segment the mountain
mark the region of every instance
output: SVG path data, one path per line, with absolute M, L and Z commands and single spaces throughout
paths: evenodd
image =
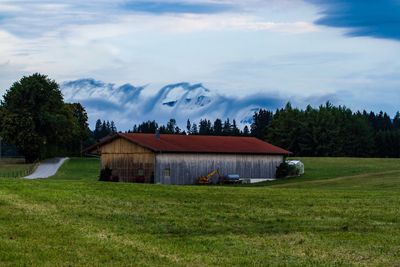
M 253 95 L 241 98 L 227 96 L 220 94 L 205 87 L 201 84 L 192 84 L 185 82 L 167 85 L 159 89 L 155 89 L 148 86 L 134 86 L 130 84 L 126 84 L 119 86 L 112 83 L 107 83 L 92 79 L 81 79 L 77 80 L 64 82 L 60 87 L 66 102 L 80 102 L 87 110 L 89 117 L 90 125 L 93 127 L 94 122 L 98 119 L 115 121 L 120 130 L 127 130 L 132 128 L 133 124 L 148 120 L 156 120 L 157 122 L 165 124 L 170 118 L 175 118 L 180 126 L 184 128 L 187 119 L 197 123 L 202 118 L 213 120 L 218 117 L 224 119 L 228 118 L 235 119 L 240 125 L 251 124 L 253 114 L 261 108 L 265 108 L 274 109 L 283 105 L 284 101 L 276 97 L 271 97 L 263 95 Z

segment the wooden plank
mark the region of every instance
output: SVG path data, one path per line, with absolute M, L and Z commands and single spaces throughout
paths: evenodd
M 113 175 L 119 176 L 120 180 L 128 182 L 143 176 L 146 182 L 150 182 L 154 176 L 154 168 L 155 154 L 151 150 L 141 147 L 122 138 L 118 138 L 100 147 L 101 157 L 101 164 L 102 168 L 108 167 L 113 170 Z M 143 169 L 144 174 L 140 175 Z
M 165 168 L 169 168 L 171 171 L 171 177 L 170 182 L 176 184 L 191 184 L 195 183 L 197 178 L 201 176 L 209 173 L 216 169 L 219 169 L 221 175 L 234 174 L 234 173 L 238 174 L 243 178 L 274 178 L 275 174 L 276 168 L 283 160 L 283 156 L 267 155 L 245 155 L 207 154 L 181 154 L 165 153 L 156 155 L 156 165 L 155 180 L 160 183 L 164 183 L 164 177 L 162 177 Z

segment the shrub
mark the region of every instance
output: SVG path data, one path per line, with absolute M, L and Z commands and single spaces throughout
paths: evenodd
M 277 167 L 276 174 L 276 178 L 283 178 L 297 176 L 299 175 L 299 170 L 295 165 L 291 165 L 285 162 L 283 162 Z
M 112 169 L 108 167 L 106 167 L 100 171 L 99 181 L 111 181 L 113 180 L 112 173 Z

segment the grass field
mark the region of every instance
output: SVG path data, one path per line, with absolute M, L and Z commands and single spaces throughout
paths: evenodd
M 344 266 L 358 265 L 367 266 L 395 266 L 400 264 L 400 160 L 380 159 L 304 158 L 307 173 L 304 177 L 277 182 L 255 187 L 227 186 L 223 187 L 183 186 L 172 186 L 97 182 L 98 163 L 96 159 L 73 159 L 66 163 L 55 177 L 45 180 L 0 179 L 0 265 L 79 266 L 113 265 L 118 266 L 196 266 L 213 265 L 236 266 L 248 265 L 281 266 Z
M 31 170 L 32 170 L 33 164 L 26 164 L 24 160 L 25 159 L 17 158 L 2 158 L 0 161 L 0 177 L 20 177 L 26 175 L 28 175 Z

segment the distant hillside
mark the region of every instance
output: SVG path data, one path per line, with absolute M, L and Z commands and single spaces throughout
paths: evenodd
M 123 130 L 130 129 L 135 123 L 139 123 L 145 120 L 155 120 L 164 124 L 169 118 L 175 118 L 180 125 L 185 126 L 187 119 L 197 122 L 202 118 L 213 119 L 218 117 L 236 119 L 239 124 L 250 124 L 253 113 L 261 108 L 266 108 L 273 109 L 283 106 L 285 101 L 274 96 L 270 97 L 263 95 L 253 95 L 242 98 L 238 98 L 222 95 L 205 87 L 201 84 L 191 84 L 186 82 L 167 85 L 161 88 L 155 90 L 145 86 L 136 87 L 130 84 L 125 84 L 120 86 L 110 83 L 106 83 L 92 79 L 82 79 L 66 82 L 61 85 L 61 89 L 67 102 L 80 102 L 85 106 L 89 114 L 91 127 L 96 119 L 114 120 L 119 128 Z

